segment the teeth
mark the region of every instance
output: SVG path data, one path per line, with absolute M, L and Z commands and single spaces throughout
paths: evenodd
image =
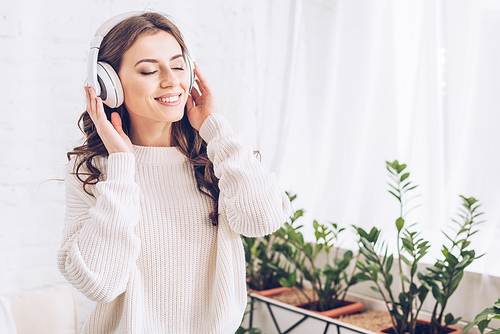
M 162 98 L 158 98 L 159 101 L 164 102 L 168 102 L 166 103 L 173 102 L 174 102 L 178 100 L 180 96 L 178 94 L 177 96 L 167 97 Z

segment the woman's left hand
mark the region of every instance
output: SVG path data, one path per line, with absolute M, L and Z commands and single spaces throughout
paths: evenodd
M 210 114 L 218 112 L 218 108 L 215 97 L 207 82 L 206 78 L 200 71 L 197 65 L 195 64 L 194 72 L 198 88 L 192 87 L 191 94 L 188 98 L 186 106 L 187 108 L 187 116 L 192 127 L 199 131 L 204 121 Z

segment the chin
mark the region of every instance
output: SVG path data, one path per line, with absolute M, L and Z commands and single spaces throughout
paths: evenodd
M 177 122 L 183 118 L 185 112 L 183 107 L 183 109 L 179 110 L 167 110 L 169 111 L 163 110 L 156 110 L 155 112 L 155 116 L 152 117 L 157 121 L 169 123 Z
M 177 111 L 171 115 L 171 122 L 175 122 L 180 121 L 183 117 L 185 113 L 185 109 L 183 106 L 182 110 L 178 111 Z
M 184 115 L 184 113 L 181 114 L 177 116 L 179 117 L 175 117 L 174 119 L 168 120 L 173 123 L 175 122 L 179 122 L 178 121 L 182 120 L 182 119 Z

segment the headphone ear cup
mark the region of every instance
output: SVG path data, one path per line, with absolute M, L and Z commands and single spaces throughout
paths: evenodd
M 189 91 L 191 91 L 192 87 L 193 87 L 195 78 L 194 71 L 194 63 L 188 53 L 185 54 L 185 55 L 187 67 L 188 67 L 190 78 L 190 84 Z
M 108 63 L 102 62 L 97 62 L 97 77 L 99 84 L 101 88 L 101 92 L 100 96 L 104 104 L 111 108 L 116 108 L 123 104 L 124 100 L 124 95 L 123 88 L 121 84 L 120 80 L 117 74 L 112 67 Z

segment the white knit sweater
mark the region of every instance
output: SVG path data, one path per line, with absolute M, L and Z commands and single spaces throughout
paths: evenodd
M 241 321 L 246 302 L 245 266 L 241 234 L 248 236 L 261 236 L 274 232 L 290 215 L 290 204 L 285 194 L 279 189 L 275 176 L 265 172 L 251 151 L 244 149 L 221 114 L 211 114 L 200 128 L 200 135 L 208 143 L 207 152 L 219 182 L 219 225 L 215 228 L 208 217 L 214 203 L 197 189 L 192 166 L 184 155 L 174 147 L 152 147 L 134 146 L 134 153 L 115 153 L 99 160 L 102 177 L 96 185 L 89 188 L 95 197 L 90 196 L 84 192 L 81 183 L 72 172 L 75 159 L 70 162 L 66 179 L 66 198 L 67 206 L 63 240 L 58 256 L 58 266 L 63 275 L 72 285 L 97 304 L 83 328 L 83 333 L 190 333 L 234 333 Z

